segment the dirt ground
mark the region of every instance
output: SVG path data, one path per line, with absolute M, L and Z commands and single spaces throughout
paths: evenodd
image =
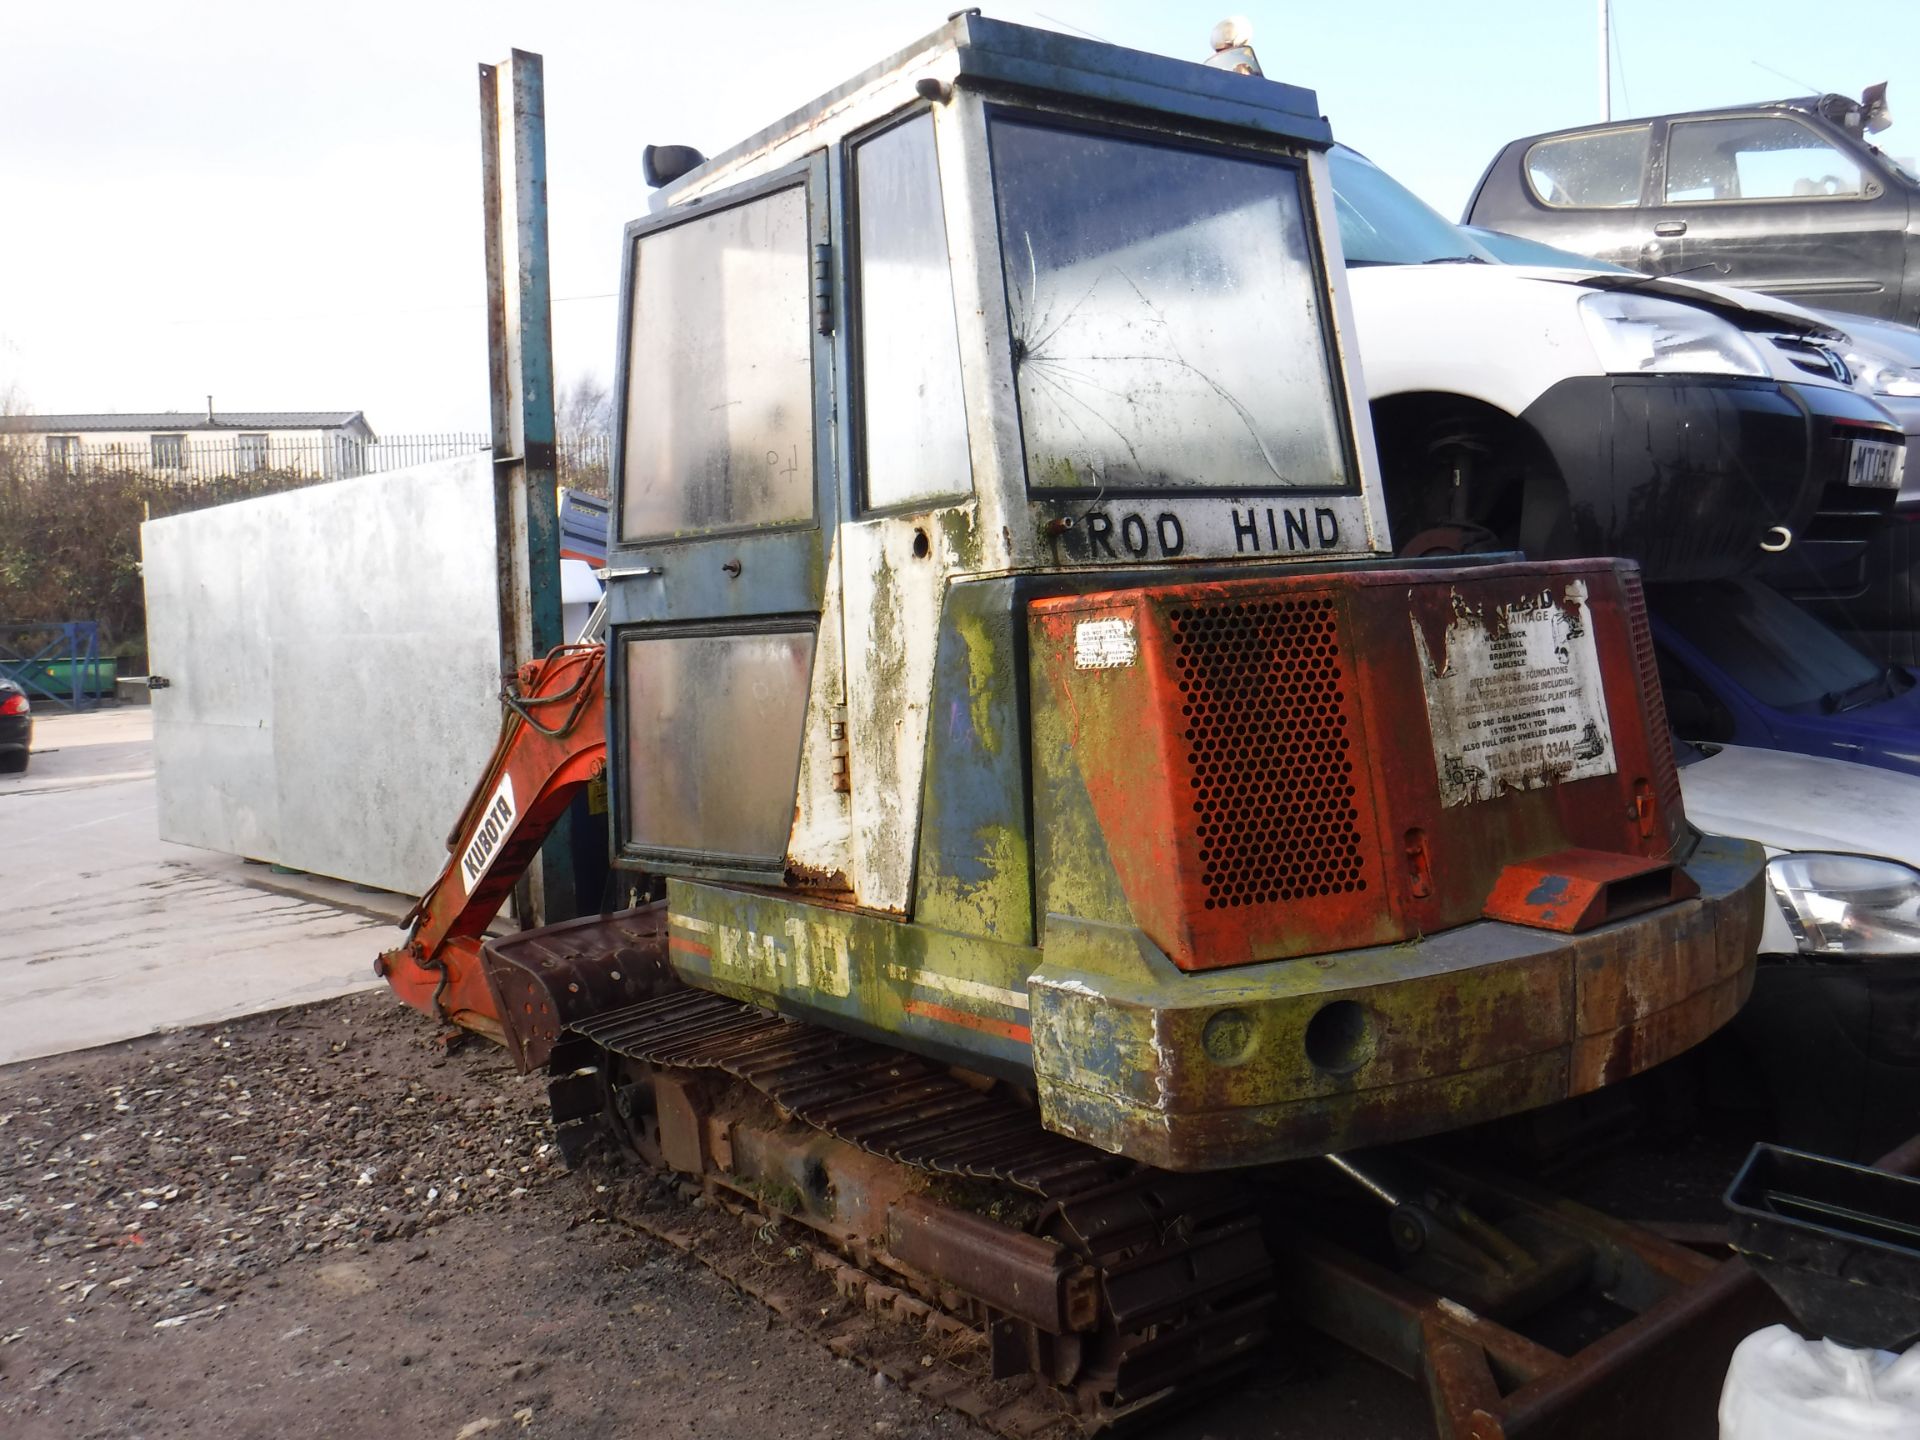
M 542 1088 L 485 1047 L 438 1055 L 431 1027 L 376 993 L 222 1027 L 182 1032 L 0 1071 L 0 1432 L 10 1437 L 479 1436 L 951 1435 L 971 1429 L 837 1360 L 696 1264 L 597 1215 L 592 1181 L 567 1176 L 547 1138 Z
M 428 1022 L 377 993 L 0 1069 L 0 1433 L 8 1437 L 413 1437 L 539 1436 L 978 1437 L 986 1432 L 836 1355 L 700 1263 L 615 1221 L 607 1187 L 644 1182 L 566 1173 L 548 1137 L 542 1081 L 515 1076 L 501 1053 L 478 1043 L 444 1055 Z M 1415 1435 L 1426 1429 L 1417 1392 L 1361 1361 L 1309 1348 L 1290 1353 L 1231 1397 L 1160 1430 L 1170 1436 Z

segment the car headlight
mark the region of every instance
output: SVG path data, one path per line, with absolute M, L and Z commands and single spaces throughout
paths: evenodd
M 1657 297 L 1616 291 L 1606 291 L 1583 296 L 1579 303 L 1582 320 L 1604 368 L 1608 373 L 1677 373 L 1734 375 L 1763 378 L 1770 373 L 1756 346 L 1736 327 L 1711 311 Z
M 1920 870 L 1896 861 L 1854 855 L 1800 852 L 1776 856 L 1767 865 L 1774 896 L 1803 954 L 1862 957 L 1920 954 Z
M 1875 394 L 1900 397 L 1920 397 L 1920 370 L 1907 357 L 1855 340 L 1843 353 L 1843 357 L 1858 384 Z

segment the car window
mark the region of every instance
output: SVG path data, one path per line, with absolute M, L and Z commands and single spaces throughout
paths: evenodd
M 1490 258 L 1473 239 L 1358 152 L 1337 145 L 1329 152 L 1329 166 L 1344 260 L 1347 265 L 1418 264 L 1440 261 L 1483 261 Z
M 1864 176 L 1857 162 L 1810 127 L 1785 117 L 1741 117 L 1725 119 L 1674 122 L 1669 129 L 1665 198 L 1669 204 L 1785 198 L 1860 198 Z
M 1538 198 L 1546 205 L 1569 208 L 1609 208 L 1635 206 L 1640 201 L 1649 145 L 1650 125 L 1637 126 L 1545 139 L 1534 144 L 1524 157 L 1528 180 Z
M 1664 586 L 1650 593 L 1657 617 L 1763 704 L 1786 710 L 1815 707 L 1876 682 L 1885 669 L 1862 653 L 1833 629 L 1762 583 L 1744 580 Z

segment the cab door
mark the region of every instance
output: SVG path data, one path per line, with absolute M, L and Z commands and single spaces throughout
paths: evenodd
M 778 878 L 787 849 L 838 505 L 831 446 L 831 315 L 824 312 L 829 223 L 824 154 L 776 175 L 673 207 L 629 226 L 625 238 L 612 534 L 607 571 L 615 864 L 659 872 L 751 879 Z

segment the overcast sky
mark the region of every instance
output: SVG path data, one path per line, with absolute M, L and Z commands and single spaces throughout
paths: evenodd
M 647 204 L 637 156 L 646 142 L 684 141 L 713 154 L 943 22 L 947 3 L 654 3 L 338 0 L 323 6 L 100 0 L 35 5 L 9 0 L 0 60 L 0 381 L 39 411 L 199 409 L 210 392 L 221 409 L 362 409 L 381 432 L 484 427 L 487 408 L 475 65 L 517 46 L 545 55 L 556 358 L 559 374 L 611 377 L 620 228 Z M 1488 159 L 1510 137 L 1598 118 L 1597 0 L 1357 0 L 1245 4 L 1267 74 L 1316 89 L 1335 131 L 1454 217 Z M 1895 126 L 1881 141 L 1896 156 L 1920 153 L 1920 0 L 1614 0 L 1616 117 L 1890 82 Z M 1229 9 L 1174 0 L 1041 0 L 985 6 L 988 14 L 1177 56 L 1204 56 L 1209 27 Z

